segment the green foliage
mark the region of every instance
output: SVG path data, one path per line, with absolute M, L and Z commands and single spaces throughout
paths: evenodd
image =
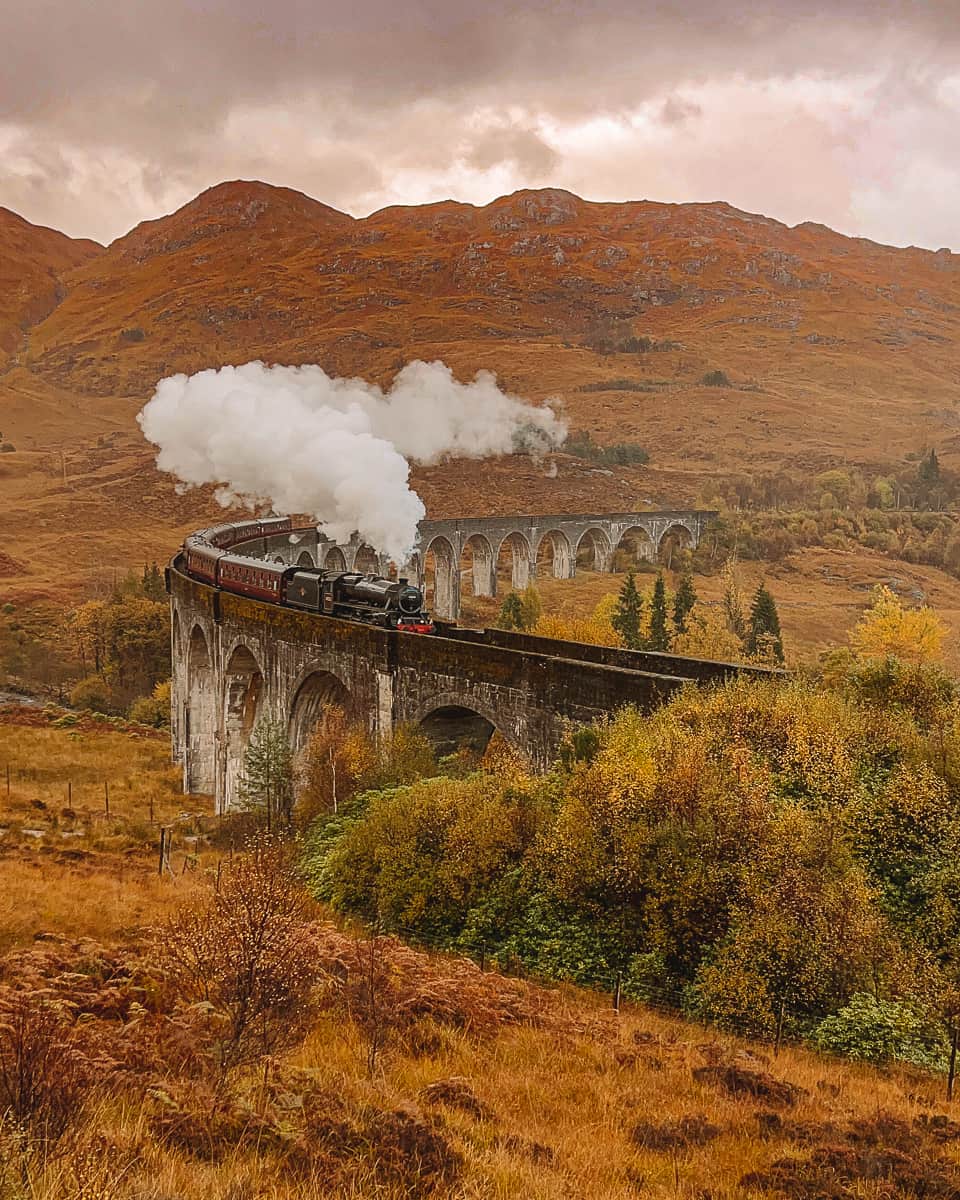
M 752 603 L 749 622 L 746 635 L 746 648 L 749 654 L 771 655 L 779 664 L 784 661 L 782 638 L 779 618 L 774 598 L 762 582 L 758 587 Z
M 689 571 L 685 571 L 682 575 L 675 594 L 673 609 L 673 622 L 675 630 L 679 633 L 687 632 L 687 618 L 697 602 L 697 597 L 692 576 Z
M 320 880 L 319 895 L 341 910 L 358 913 L 387 931 L 400 933 L 437 946 L 457 940 L 468 921 L 471 908 L 523 857 L 541 820 L 535 789 L 517 790 L 489 776 L 475 775 L 461 781 L 445 778 L 426 780 L 405 789 L 391 789 L 367 795 L 363 818 L 348 826 L 322 862 L 313 861 L 312 875 Z
M 670 636 L 667 625 L 667 604 L 664 578 L 662 573 L 658 573 L 654 586 L 651 602 L 651 612 L 649 634 L 647 640 L 647 646 L 651 651 L 663 652 L 669 650 Z
M 263 815 L 268 830 L 280 821 L 290 825 L 294 802 L 293 759 L 284 722 L 266 716 L 258 722 L 245 752 L 239 790 L 241 802 L 246 810 Z
M 712 387 L 728 387 L 732 386 L 730 379 L 723 370 L 715 369 L 703 375 L 700 381 L 702 385 Z
M 932 1021 L 915 1004 L 894 1000 L 882 1000 L 865 993 L 858 993 L 841 1009 L 827 1017 L 816 1028 L 813 1040 L 820 1049 L 859 1060 L 881 1064 L 896 1061 L 908 1062 L 917 1066 L 939 1070 L 945 1069 L 948 1048 L 945 1030 Z
M 600 446 L 593 442 L 587 430 L 570 435 L 564 445 L 565 453 L 604 465 L 626 465 L 643 464 L 649 461 L 649 455 L 639 444 L 627 442 L 608 446 Z
M 543 614 L 543 607 L 540 595 L 535 585 L 529 584 L 521 594 L 512 591 L 505 597 L 496 621 L 496 628 L 525 632 L 534 631 Z
M 165 601 L 165 588 L 163 574 L 155 562 L 149 566 L 144 565 L 141 587 L 142 595 L 149 600 L 162 603 Z
M 935 451 L 932 447 L 927 454 L 921 459 L 918 469 L 918 475 L 921 482 L 925 485 L 930 486 L 939 483 L 940 479 L 940 469 L 938 459 Z
M 637 589 L 634 572 L 629 572 L 621 588 L 610 623 L 627 648 L 635 650 L 640 649 L 643 641 L 641 629 L 642 607 L 643 601 Z
M 520 595 L 513 590 L 506 595 L 503 601 L 495 623 L 497 628 L 505 630 L 516 631 L 523 631 L 523 608 Z

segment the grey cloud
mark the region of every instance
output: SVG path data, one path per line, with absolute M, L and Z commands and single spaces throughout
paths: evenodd
M 822 129 L 805 116 L 803 152 L 814 156 L 835 202 L 826 216 L 843 220 L 851 195 L 880 185 L 892 149 L 935 159 L 955 156 L 957 112 L 940 97 L 937 86 L 956 69 L 960 30 L 954 3 L 906 3 L 902 0 L 753 0 L 735 8 L 704 0 L 672 5 L 656 0 L 412 0 L 359 0 L 346 6 L 321 0 L 158 0 L 33 0 L 0 8 L 0 44 L 6 48 L 0 82 L 0 148 L 8 138 L 17 152 L 0 157 L 0 202 L 74 232 L 108 238 L 225 177 L 260 176 L 309 191 L 324 201 L 358 212 L 384 202 L 469 187 L 482 190 L 474 175 L 519 186 L 546 180 L 570 187 L 582 169 L 549 133 L 604 115 L 617 118 L 648 103 L 661 128 L 699 147 L 695 132 L 708 115 L 695 97 L 732 80 L 754 97 L 757 111 L 736 114 L 726 168 L 694 170 L 685 150 L 665 143 L 661 173 L 668 200 L 671 153 L 691 181 L 709 179 L 711 193 L 783 216 L 783 189 L 763 176 L 767 146 L 746 133 L 780 86 L 795 80 L 885 79 L 917 120 L 910 131 L 892 99 L 876 93 L 866 117 L 825 112 Z M 920 238 L 918 216 L 904 198 L 899 240 Z M 591 191 L 618 175 L 618 163 L 600 163 Z M 835 177 L 839 157 L 853 176 L 843 188 Z M 638 169 L 635 195 L 649 190 L 650 173 Z M 868 143 L 855 155 L 844 144 Z
M 498 125 L 484 131 L 474 139 L 465 157 L 466 162 L 477 170 L 484 171 L 500 164 L 509 163 L 519 169 L 532 180 L 539 181 L 549 177 L 558 164 L 559 156 L 539 135 L 535 130 L 514 125 Z

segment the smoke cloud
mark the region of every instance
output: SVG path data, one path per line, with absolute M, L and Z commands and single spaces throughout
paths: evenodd
M 159 447 L 157 466 L 189 486 L 220 483 L 217 498 L 224 505 L 239 501 L 253 507 L 268 504 L 277 512 L 310 514 L 330 537 L 343 541 L 356 531 L 366 543 L 400 562 L 414 545 L 417 524 L 425 515 L 424 504 L 409 484 L 409 459 L 426 465 L 449 457 L 480 458 L 520 451 L 537 454 L 559 445 L 567 433 L 563 423 L 550 407 L 535 407 L 500 390 L 492 372 L 480 371 L 469 383 L 459 383 L 444 363 L 415 361 L 402 368 L 387 391 L 363 380 L 330 377 L 319 366 L 267 366 L 260 362 L 165 378 L 137 418 L 147 439 Z

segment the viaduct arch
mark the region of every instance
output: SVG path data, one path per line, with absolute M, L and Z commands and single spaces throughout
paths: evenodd
M 334 571 L 376 571 L 385 576 L 406 575 L 427 593 L 429 606 L 438 617 L 454 621 L 459 617 L 464 576 L 475 596 L 495 596 L 502 587 L 520 591 L 540 573 L 548 572 L 557 578 L 572 578 L 579 568 L 608 572 L 622 565 L 621 559 L 663 560 L 668 565 L 679 547 L 695 548 L 715 512 L 700 510 L 666 510 L 630 513 L 537 515 L 431 520 L 420 522 L 416 548 L 405 563 L 393 564 L 357 539 L 337 545 L 315 530 L 299 530 L 294 544 L 287 533 L 259 539 L 266 557 L 292 564 L 306 560 Z

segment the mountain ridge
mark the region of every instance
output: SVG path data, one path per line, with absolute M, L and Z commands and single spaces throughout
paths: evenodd
M 600 439 L 648 443 L 658 464 L 709 473 L 851 460 L 881 464 L 927 441 L 960 458 L 960 374 L 956 365 L 960 326 L 960 257 L 949 252 L 884 246 L 806 222 L 794 227 L 722 202 L 688 204 L 587 201 L 562 188 L 522 189 L 479 206 L 446 199 L 429 205 L 393 205 L 358 219 L 295 190 L 257 181 L 231 180 L 208 189 L 167 216 L 144 222 L 103 249 L 66 239 L 53 286 L 17 311 L 21 341 L 15 362 L 37 388 L 75 394 L 88 406 L 121 396 L 142 404 L 161 376 L 253 360 L 320 364 L 332 373 L 362 375 L 384 383 L 411 358 L 444 358 L 460 376 L 491 368 L 514 390 L 537 400 L 559 395 L 573 424 Z M 20 292 L 42 281 L 30 275 Z

